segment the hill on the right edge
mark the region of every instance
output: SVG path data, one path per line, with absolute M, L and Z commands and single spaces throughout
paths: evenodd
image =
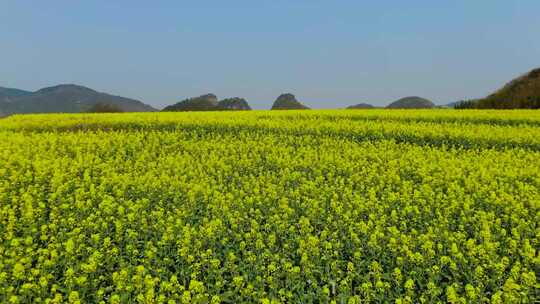
M 408 97 L 405 97 L 398 100 L 388 105 L 387 108 L 400 109 L 413 109 L 430 108 L 434 108 L 435 104 L 431 101 L 417 96 L 412 96 Z
M 491 109 L 540 109 L 540 68 L 536 68 L 521 76 L 512 80 L 500 89 L 485 98 L 477 100 L 465 102 L 457 105 L 456 107 L 468 108 Z

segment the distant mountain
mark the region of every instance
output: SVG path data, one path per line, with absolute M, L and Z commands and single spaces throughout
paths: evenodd
M 26 96 L 32 94 L 32 92 L 11 88 L 0 87 L 0 117 L 3 117 L 8 115 L 8 109 L 13 106 L 10 104 L 16 99 L 20 97 Z
M 274 110 L 283 110 L 308 109 L 310 108 L 300 103 L 293 94 L 287 93 L 279 96 L 274 103 L 271 109 Z
M 66 84 L 41 89 L 35 92 L 30 92 L 14 89 L 5 89 L 1 90 L 7 98 L 5 97 L 0 100 L 0 111 L 7 114 L 30 113 L 73 113 L 86 112 L 97 103 L 108 104 L 115 106 L 126 112 L 142 112 L 155 111 L 155 109 L 137 100 L 121 97 L 99 92 L 82 86 L 70 84 Z M 5 92 L 10 93 L 9 97 Z
M 469 101 L 461 103 L 458 107 L 467 108 L 471 108 L 512 109 L 519 108 L 540 109 L 540 68 L 536 68 L 521 76 L 511 81 L 500 89 L 483 99 Z
M 221 110 L 251 110 L 251 108 L 245 99 L 237 97 L 232 98 L 224 99 L 218 102 L 217 108 Z
M 369 109 L 376 108 L 373 105 L 365 103 L 360 103 L 358 104 L 349 106 L 347 109 Z
M 32 94 L 32 92 L 22 90 L 13 88 L 10 88 L 0 87 L 0 102 L 10 102 L 11 99 Z
M 405 97 L 398 100 L 388 105 L 387 108 L 402 109 L 413 109 L 430 108 L 434 108 L 435 104 L 429 100 L 419 97 L 415 96 L 411 96 L 409 97 Z

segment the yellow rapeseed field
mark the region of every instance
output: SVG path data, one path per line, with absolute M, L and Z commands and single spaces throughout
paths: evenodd
M 540 111 L 379 110 L 313 111 L 16 115 L 0 121 L 0 303 L 532 303 L 540 301 Z

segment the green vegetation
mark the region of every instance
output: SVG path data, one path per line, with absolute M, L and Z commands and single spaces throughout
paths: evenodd
M 540 266 L 540 111 L 504 111 L 386 110 L 376 109 L 350 111 L 246 111 L 224 112 L 16 115 L 0 120 L 0 302 L 5 303 L 445 303 L 537 303 Z

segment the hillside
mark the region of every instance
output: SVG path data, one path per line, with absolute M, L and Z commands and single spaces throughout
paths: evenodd
M 242 98 L 236 97 L 232 98 L 229 98 L 221 100 L 216 107 L 220 110 L 251 110 L 251 108 L 246 100 Z
M 536 109 L 540 109 L 540 68 L 536 68 L 525 74 L 511 81 L 500 89 L 485 98 L 472 102 L 468 105 L 475 108 L 509 109 L 521 108 Z
M 0 117 L 4 117 L 5 116 L 9 113 L 8 110 L 11 106 L 11 103 L 15 101 L 18 98 L 32 94 L 32 92 L 11 88 L 0 87 Z
M 197 97 L 194 97 L 185 99 L 175 104 L 165 107 L 162 111 L 168 112 L 169 111 L 218 111 L 241 110 L 251 110 L 251 108 L 245 99 L 237 97 L 225 99 L 218 102 L 217 96 L 213 94 L 208 94 Z
M 194 97 L 185 99 L 175 104 L 166 107 L 161 111 L 210 111 L 215 110 L 218 104 L 218 99 L 216 95 L 209 93 L 211 94 L 202 95 L 198 97 Z
M 376 108 L 373 105 L 365 103 L 360 103 L 358 104 L 349 106 L 345 109 L 369 109 Z
M 279 96 L 274 103 L 271 109 L 272 110 L 291 110 L 308 109 L 310 108 L 306 106 L 299 102 L 293 94 L 287 93 Z
M 411 109 L 430 108 L 434 108 L 435 104 L 429 100 L 416 96 L 412 96 L 408 97 L 405 97 L 398 100 L 388 105 L 387 108 L 394 109 Z
M 73 113 L 86 112 L 97 103 L 108 104 L 115 106 L 126 112 L 141 112 L 156 111 L 150 106 L 145 104 L 140 101 L 110 94 L 98 92 L 89 88 L 77 85 L 69 84 L 65 84 L 41 89 L 35 92 L 30 92 L 14 89 L 2 90 L 5 96 L 0 103 L 0 111 L 7 114 L 40 113 L 54 113 L 58 112 L 67 113 Z M 7 92 L 12 95 L 4 93 Z
M 8 103 L 10 99 L 25 96 L 32 94 L 33 93 L 28 91 L 12 88 L 10 88 L 0 87 L 0 102 L 4 101 Z

